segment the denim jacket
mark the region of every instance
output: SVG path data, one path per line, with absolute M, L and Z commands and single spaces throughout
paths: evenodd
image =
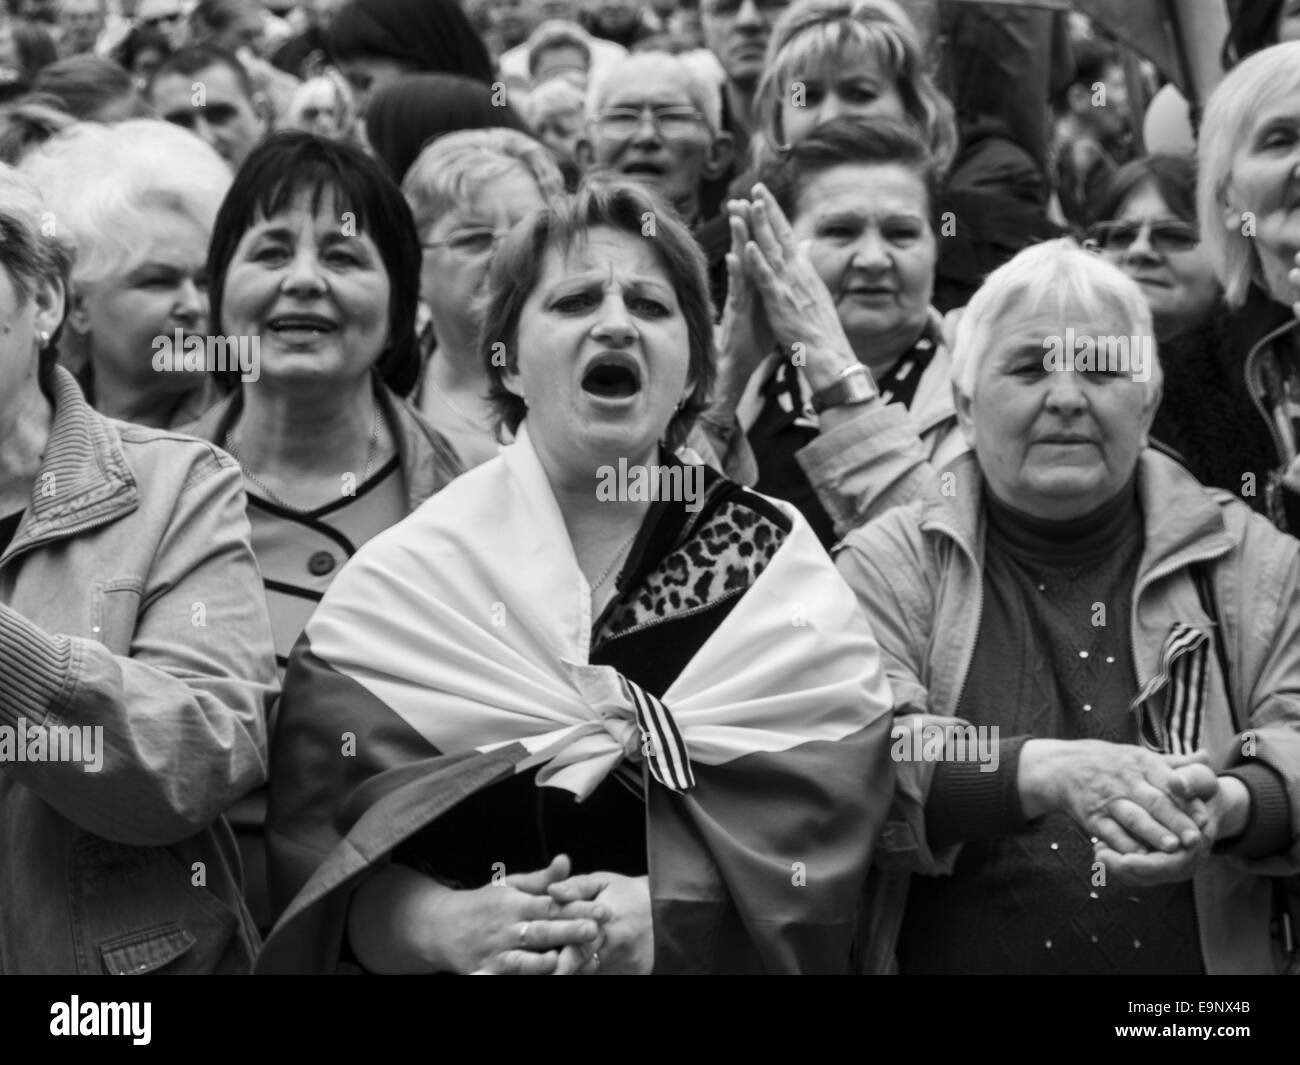
M 0 557 L 0 755 L 6 735 L 28 739 L 22 756 L 11 746 L 0 774 L 0 972 L 42 973 L 247 972 L 258 944 L 240 894 L 239 862 L 222 811 L 266 778 L 265 710 L 275 688 L 271 635 L 260 579 L 251 550 L 240 471 L 233 460 L 205 442 L 104 418 L 89 408 L 70 373 L 55 367 L 45 384 L 54 409 L 50 436 L 30 502 L 13 540 Z M 58 729 L 81 737 L 82 760 L 65 743 L 62 761 L 36 758 Z M 48 739 L 41 749 L 32 745 L 33 730 Z
M 1300 545 L 1227 493 L 1204 488 L 1174 460 L 1148 448 L 1139 458 L 1138 485 L 1144 522 L 1144 545 L 1132 597 L 1133 663 L 1140 688 L 1161 672 L 1161 650 L 1175 620 L 1208 633 L 1214 624 L 1202 607 L 1190 571 L 1195 563 L 1208 563 L 1225 644 L 1228 678 L 1210 655 L 1202 745 L 1212 753 L 1216 770 L 1238 769 L 1252 757 L 1269 766 L 1284 782 L 1290 821 L 1289 849 L 1260 859 L 1237 858 L 1229 847 L 1205 860 L 1193 879 L 1203 964 L 1208 974 L 1276 972 L 1280 962 L 1270 938 L 1271 877 L 1300 872 Z M 978 463 L 969 453 L 949 465 L 954 490 L 946 493 L 934 485 L 920 501 L 896 508 L 848 537 L 836 563 L 855 591 L 881 647 L 895 701 L 895 715 L 954 717 L 980 631 L 983 597 L 984 520 Z M 870 878 L 860 934 L 865 971 L 890 972 L 911 874 L 951 875 L 960 847 L 930 848 L 925 831 L 925 807 L 933 776 L 933 762 L 901 762 L 894 800 Z M 1227 698 L 1229 683 L 1251 743 L 1239 736 Z M 1167 701 L 1167 686 L 1152 696 Z

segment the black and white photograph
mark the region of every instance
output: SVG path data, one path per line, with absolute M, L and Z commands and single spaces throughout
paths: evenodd
M 325 1049 L 334 1010 L 389 1011 L 415 1031 L 439 1023 L 411 984 L 302 983 L 307 975 L 903 976 L 870 984 L 866 1018 L 952 1001 L 1009 1025 L 999 1052 L 1037 1047 L 1281 1043 L 1289 995 L 1252 978 L 1300 972 L 1300 0 L 0 0 L 0 972 L 22 1045 L 89 1054 L 110 1046 L 242 1048 L 301 996 Z M 514 1006 L 516 993 L 468 992 L 467 1011 Z M 904 1040 L 960 1038 L 937 1014 Z M 179 975 L 282 976 L 198 985 L 156 979 Z M 96 975 L 154 976 L 109 993 Z M 761 1040 L 761 1005 L 738 1025 Z

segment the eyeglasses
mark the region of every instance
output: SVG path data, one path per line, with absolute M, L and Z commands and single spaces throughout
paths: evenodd
M 643 116 L 649 111 L 655 129 L 666 138 L 687 136 L 696 131 L 705 121 L 703 114 L 688 106 L 667 106 L 657 107 L 646 105 L 640 108 L 611 108 L 596 114 L 594 121 L 601 135 L 613 138 L 625 138 L 634 135 L 641 124 Z
M 1151 223 L 1148 230 L 1148 239 L 1152 248 L 1159 253 L 1182 252 L 1192 250 L 1200 244 L 1199 231 L 1194 225 L 1173 220 Z M 1097 249 L 1109 251 L 1126 251 L 1132 246 L 1146 225 L 1125 221 L 1107 221 L 1094 224 L 1087 232 L 1087 243 Z
M 463 258 L 475 258 L 490 254 L 494 251 L 496 246 L 510 231 L 509 229 L 494 230 L 485 228 L 474 228 L 457 231 L 445 239 L 422 243 L 421 247 L 425 249 L 449 248 L 453 253 Z
M 717 17 L 731 17 L 737 15 L 744 0 L 709 0 L 703 6 L 706 14 Z M 790 0 L 754 0 L 755 7 L 762 13 L 768 16 L 778 14 L 789 6 Z

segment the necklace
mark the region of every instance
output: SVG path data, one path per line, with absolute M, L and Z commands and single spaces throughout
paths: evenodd
M 458 405 L 429 377 L 427 383 L 437 397 L 469 427 L 479 432 L 483 432 L 483 427 L 479 422 L 472 418 Z
M 592 587 L 593 595 L 598 592 L 612 574 L 615 567 L 632 545 L 640 529 L 636 529 L 624 542 L 616 553 L 605 571 Z
M 227 452 L 239 462 L 243 474 L 272 501 L 284 508 L 299 514 L 308 514 L 320 508 L 314 507 L 305 508 L 289 504 L 273 492 L 259 479 L 255 476 L 240 456 L 234 442 L 233 428 L 226 433 L 224 445 Z M 370 475 L 379 434 L 380 414 L 378 404 L 372 397 L 373 412 L 372 427 L 367 450 L 367 457 L 362 483 L 368 480 Z

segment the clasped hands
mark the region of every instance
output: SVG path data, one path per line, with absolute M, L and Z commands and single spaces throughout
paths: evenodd
M 1065 812 L 1094 840 L 1095 857 L 1115 879 L 1141 887 L 1190 879 L 1217 841 L 1240 834 L 1249 816 L 1249 791 L 1236 777 L 1217 777 L 1204 750 L 1188 755 L 1161 755 L 1135 745 L 1089 740 L 1029 740 L 1022 750 L 1018 781 L 1024 815 L 1031 820 L 1053 811 Z
M 543 870 L 507 876 L 502 881 L 475 890 L 455 892 L 457 905 L 463 907 L 463 927 L 479 931 L 461 970 L 479 974 L 523 974 L 546 975 L 650 973 L 653 962 L 653 935 L 648 879 L 604 872 L 572 876 L 568 856 L 559 855 Z

